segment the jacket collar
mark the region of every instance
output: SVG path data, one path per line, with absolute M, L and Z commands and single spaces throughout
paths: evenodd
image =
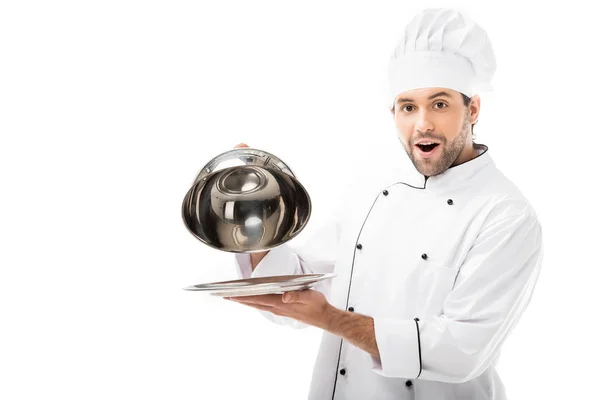
M 489 153 L 488 146 L 481 144 L 474 144 L 474 148 L 479 151 L 479 155 L 468 161 L 451 167 L 439 175 L 427 177 L 419 173 L 411 162 L 410 172 L 405 177 L 402 182 L 414 187 L 429 190 L 444 190 L 456 188 L 471 180 L 482 173 L 486 169 L 491 168 L 495 165 Z

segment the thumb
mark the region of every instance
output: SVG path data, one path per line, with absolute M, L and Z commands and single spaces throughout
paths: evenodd
M 293 291 L 291 292 L 286 292 L 282 295 L 282 299 L 283 303 L 288 303 L 297 302 L 299 297 L 298 296 L 298 292 Z
M 240 143 L 235 146 L 233 147 L 236 148 L 245 148 L 250 147 L 246 144 L 244 143 Z
M 313 291 L 304 289 L 302 290 L 296 290 L 285 292 L 282 296 L 282 301 L 285 303 L 304 303 L 309 304 L 312 298 Z

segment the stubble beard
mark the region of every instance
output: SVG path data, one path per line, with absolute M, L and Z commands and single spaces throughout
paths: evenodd
M 404 146 L 406 152 L 413 164 L 419 173 L 425 176 L 433 176 L 438 175 L 446 171 L 457 160 L 464 148 L 470 132 L 471 126 L 469 119 L 468 109 L 465 113 L 464 122 L 460 132 L 449 144 L 443 136 L 439 137 L 434 135 L 424 135 L 409 139 L 408 149 Z M 424 159 L 415 154 L 417 152 L 415 142 L 423 137 L 429 137 L 440 141 L 439 145 L 441 153 L 433 158 L 428 158 Z

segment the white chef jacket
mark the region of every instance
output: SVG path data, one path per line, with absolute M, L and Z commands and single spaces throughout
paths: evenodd
M 309 400 L 415 399 L 424 400 L 506 399 L 504 387 L 495 369 L 501 346 L 528 304 L 538 276 L 543 252 L 541 227 L 535 212 L 516 186 L 497 169 L 486 145 L 475 145 L 480 153 L 476 158 L 427 179 L 413 168 L 411 172 L 379 179 L 375 175 L 357 183 L 358 190 L 350 191 L 344 206 L 332 220 L 303 245 L 294 247 L 293 240 L 270 251 L 252 272 L 249 254 L 235 254 L 237 270 L 240 277 L 335 272 L 336 277 L 318 284 L 313 288 L 324 293 L 334 307 L 372 317 L 380 361 L 351 343 L 324 331 L 312 378 Z M 307 327 L 300 322 L 260 310 L 265 317 L 276 323 L 298 328 Z

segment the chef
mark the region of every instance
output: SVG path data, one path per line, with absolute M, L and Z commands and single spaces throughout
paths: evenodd
M 488 90 L 496 67 L 492 46 L 484 30 L 460 12 L 450 9 L 425 9 L 408 24 L 389 62 L 389 107 L 411 168 L 379 176 L 374 171 L 349 191 L 335 217 L 302 246 L 289 242 L 262 254 L 235 254 L 235 261 L 240 278 L 278 275 L 335 272 L 336 278 L 318 283 L 313 289 L 270 295 L 227 298 L 258 310 L 273 322 L 299 328 L 314 326 L 324 331 L 314 370 L 309 397 L 314 400 L 415 399 L 427 400 L 506 399 L 505 389 L 495 369 L 502 346 L 529 303 L 538 275 L 543 252 L 541 227 L 534 210 L 515 185 L 496 168 L 488 147 L 473 141 L 473 128 L 480 111 L 480 98 L 475 91 Z

